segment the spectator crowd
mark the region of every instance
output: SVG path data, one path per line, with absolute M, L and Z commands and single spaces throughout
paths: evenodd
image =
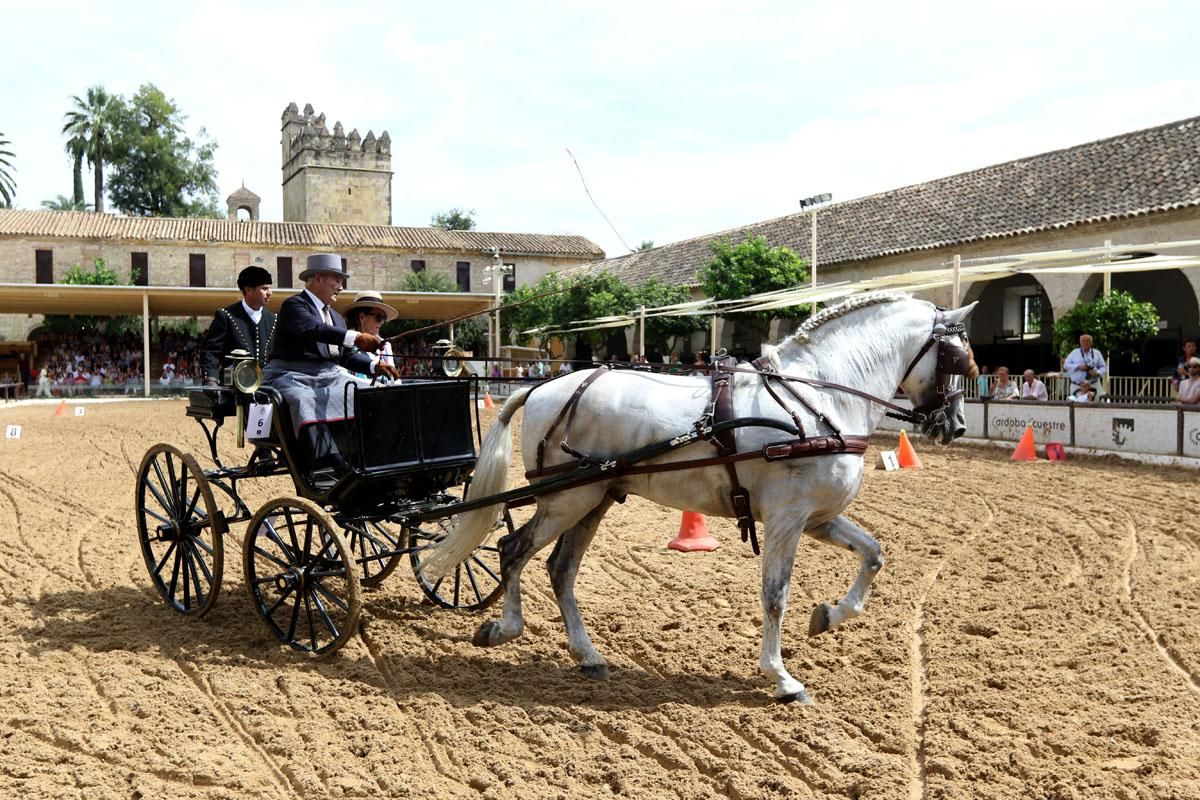
M 40 366 L 35 367 L 31 376 L 31 393 L 36 397 L 66 397 L 101 394 L 141 394 L 144 381 L 144 369 L 141 336 L 133 333 L 107 334 L 96 332 L 47 331 L 37 337 Z M 200 376 L 197 354 L 199 337 L 186 333 L 162 331 L 158 343 L 163 366 L 154 384 L 163 388 L 179 388 L 198 383 Z

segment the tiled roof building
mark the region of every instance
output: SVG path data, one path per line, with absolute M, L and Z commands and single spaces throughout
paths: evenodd
M 818 215 L 818 272 L 891 256 L 943 249 L 1173 211 L 1200 208 L 1200 116 L 987 167 L 820 208 Z M 696 270 L 711 258 L 710 242 L 721 237 L 737 241 L 750 236 L 764 236 L 771 246 L 787 246 L 807 259 L 811 245 L 810 212 L 801 212 L 586 265 L 575 270 L 607 270 L 635 285 L 655 276 L 671 284 L 694 284 Z

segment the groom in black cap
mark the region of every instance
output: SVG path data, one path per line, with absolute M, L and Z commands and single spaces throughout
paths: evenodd
M 200 363 L 205 386 L 217 386 L 225 359 L 232 351 L 240 349 L 253 355 L 261 367 L 265 366 L 271 349 L 277 316 L 265 306 L 270 299 L 272 278 L 268 271 L 258 266 L 248 266 L 239 273 L 237 284 L 243 296 L 240 301 L 217 311 L 201 346 Z
M 283 302 L 278 320 L 277 331 L 262 382 L 278 390 L 287 404 L 295 434 L 307 452 L 310 470 L 341 466 L 342 459 L 329 432 L 327 423 L 352 418 L 353 410 L 345 407 L 347 396 L 345 385 L 350 378 L 338 365 L 354 373 L 399 377 L 395 367 L 370 354 L 382 347 L 383 340 L 372 334 L 348 330 L 345 321 L 333 306 L 348 277 L 340 257 L 334 254 L 308 255 L 305 269 L 299 276 L 305 283 L 304 290 Z

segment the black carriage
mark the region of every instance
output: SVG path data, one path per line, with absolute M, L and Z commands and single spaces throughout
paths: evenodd
M 152 446 L 143 459 L 137 476 L 136 509 L 140 546 L 153 584 L 170 607 L 183 614 L 201 616 L 211 609 L 219 597 L 225 561 L 225 539 L 234 526 L 247 521 L 241 547 L 246 586 L 253 604 L 274 635 L 296 649 L 317 654 L 333 653 L 355 634 L 361 607 L 361 587 L 376 587 L 407 558 L 426 599 L 443 608 L 477 610 L 492 605 L 501 593 L 499 555 L 494 541 L 513 524 L 507 511 L 497 519 L 496 533 L 450 575 L 433 583 L 420 576 L 421 547 L 446 532 L 475 466 L 478 413 L 469 379 L 410 381 L 398 386 L 361 388 L 350 383 L 355 418 L 329 425 L 346 465 L 340 470 L 308 471 L 299 452 L 286 405 L 276 390 L 245 380 L 241 388 L 210 387 L 191 389 L 186 413 L 203 427 L 215 468 L 203 470 L 195 457 L 165 442 Z M 254 404 L 271 409 L 271 419 L 261 438 L 251 438 L 252 452 L 244 466 L 225 466 L 218 453 L 217 435 L 226 419 L 236 419 L 239 446 L 245 412 Z M 289 474 L 295 493 L 276 497 L 252 512 L 237 492 L 240 480 Z

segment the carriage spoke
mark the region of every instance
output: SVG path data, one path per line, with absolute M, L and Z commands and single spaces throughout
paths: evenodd
M 292 509 L 289 507 L 285 507 L 284 512 L 287 528 L 292 545 L 291 557 L 294 564 L 298 565 L 303 564 L 299 550 L 299 543 L 296 534 L 296 524 L 292 515 Z
M 296 557 L 279 536 L 273 525 L 268 521 L 264 520 L 263 525 L 267 535 L 281 550 L 284 556 L 289 559 L 290 563 L 276 562 L 284 565 L 282 566 L 289 567 L 297 562 Z M 255 550 L 270 558 L 274 558 L 263 551 L 256 545 Z
M 343 611 L 349 613 L 349 605 L 331 591 L 319 583 L 315 583 L 311 585 L 313 589 L 326 597 L 329 601 L 333 603 Z
M 485 563 L 476 555 L 472 555 L 469 560 L 474 562 L 483 570 L 497 583 L 501 583 L 501 578 Z
M 275 611 L 287 598 L 293 591 L 294 587 L 290 586 L 282 592 L 274 604 L 267 610 L 266 615 L 272 618 Z M 264 579 L 264 581 L 269 581 L 274 582 L 274 577 L 269 579 Z
M 142 513 L 152 517 L 161 523 L 166 524 L 171 524 L 169 520 L 148 508 L 142 507 Z
M 183 607 L 186 609 L 191 607 L 190 596 L 190 565 L 189 554 L 185 546 L 181 546 L 179 549 L 182 565 L 181 571 L 182 573 Z
M 212 575 L 203 556 L 193 551 L 193 558 L 203 571 L 206 579 L 210 585 L 212 582 Z M 190 543 L 194 548 L 197 543 L 200 543 L 199 539 L 193 538 Z
M 298 596 L 293 605 L 292 615 L 286 636 L 289 643 L 295 641 L 295 631 L 299 616 L 300 604 L 300 599 Z
M 171 580 L 168 589 L 168 593 L 171 599 L 174 600 L 176 586 L 179 574 L 181 557 L 181 548 L 175 548 L 175 558 L 173 562 L 173 568 Z
M 310 560 L 310 551 L 312 543 L 313 519 L 309 517 L 306 523 L 303 549 L 301 555 L 303 559 L 302 564 L 308 564 Z
M 193 545 L 201 547 L 208 554 L 212 555 L 215 550 L 205 542 L 198 536 L 193 536 L 192 541 Z
M 173 460 L 170 451 L 165 454 L 165 460 L 167 465 L 167 469 L 170 480 L 169 484 L 162 487 L 169 492 L 173 502 L 175 499 L 175 495 L 177 484 Z M 174 509 L 177 514 L 180 509 L 180 506 L 175 506 Z
M 463 566 L 466 572 L 471 589 L 475 596 L 475 602 L 477 603 L 482 602 L 483 598 L 481 594 L 473 573 L 470 566 L 469 562 L 465 562 Z
M 255 553 L 264 557 L 285 570 L 290 570 L 291 566 L 292 565 L 278 558 L 274 555 L 266 551 L 256 544 L 253 548 Z
M 322 603 L 319 596 L 314 591 L 312 598 L 316 605 L 319 613 L 324 623 L 335 639 L 339 634 L 337 627 Z
M 161 560 L 156 567 L 154 571 L 155 575 L 160 574 L 167 560 L 168 560 L 178 544 L 178 540 L 176 540 L 171 542 Z
M 172 518 L 176 518 L 176 510 L 149 480 L 147 475 L 147 479 L 142 484 L 148 489 L 158 502 L 164 511 Z M 156 460 L 153 464 L 153 466 L 160 480 L 160 488 L 168 494 L 171 492 L 166 488 L 165 481 Z
M 190 520 L 197 509 L 197 504 L 201 494 L 201 486 L 197 485 L 187 506 L 186 512 L 182 515 L 182 519 Z M 202 519 L 206 519 L 206 515 L 201 511 L 198 516 Z
M 309 592 L 304 592 L 304 603 L 306 616 L 312 651 L 317 651 L 317 646 L 316 633 L 314 628 L 311 604 L 309 594 Z
M 190 571 L 192 578 L 192 583 L 195 590 L 195 597 L 198 604 L 202 602 L 204 594 L 201 585 L 199 571 L 197 567 L 198 557 L 192 552 L 188 551 L 186 554 L 190 567 Z

